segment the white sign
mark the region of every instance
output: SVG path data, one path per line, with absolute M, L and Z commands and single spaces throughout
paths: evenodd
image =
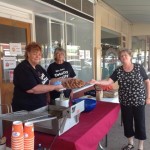
M 21 44 L 22 43 L 11 43 L 9 44 L 10 46 L 10 51 L 11 55 L 22 55 Z
M 85 50 L 85 53 L 86 59 L 90 59 L 90 50 Z
M 79 50 L 79 59 L 84 59 L 85 58 L 84 54 L 84 50 Z
M 14 69 L 16 66 L 16 57 L 3 57 L 3 69 Z

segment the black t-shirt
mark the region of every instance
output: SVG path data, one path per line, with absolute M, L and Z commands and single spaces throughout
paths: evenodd
M 59 64 L 58 64 L 55 62 L 49 65 L 48 70 L 47 68 L 47 72 L 51 79 L 52 78 L 67 78 L 71 77 L 72 78 L 76 76 L 76 75 L 70 63 L 65 61 L 63 62 L 65 63 Z M 56 98 L 60 97 L 60 92 L 55 91 L 51 91 L 50 94 L 51 100 L 51 104 L 54 104 L 55 97 Z M 69 97 L 70 95 L 71 90 L 65 90 L 64 93 L 65 97 Z
M 39 65 L 37 65 L 35 69 L 33 68 L 27 60 L 25 60 L 22 62 L 15 68 L 14 73 L 14 81 L 13 79 L 14 87 L 14 92 L 12 102 L 13 111 L 26 110 L 30 111 L 33 110 L 37 109 L 46 105 L 46 93 L 42 94 L 35 94 L 27 93 L 26 91 L 31 89 L 37 85 L 40 84 L 48 84 L 49 82 L 49 77 L 46 71 Z
M 127 106 L 135 106 L 144 105 L 145 103 L 146 96 L 145 91 L 145 87 L 143 81 L 148 79 L 148 77 L 145 70 L 142 66 L 138 64 L 134 64 L 134 67 L 132 71 L 128 72 L 124 71 L 123 66 L 118 67 L 113 73 L 110 77 L 114 82 L 118 80 L 119 88 L 119 100 L 122 105 Z

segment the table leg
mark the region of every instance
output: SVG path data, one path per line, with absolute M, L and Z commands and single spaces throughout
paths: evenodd
M 105 140 L 105 147 L 109 146 L 108 145 L 108 135 L 106 133 Z
M 122 117 L 122 113 L 121 116 L 121 127 L 123 124 Z

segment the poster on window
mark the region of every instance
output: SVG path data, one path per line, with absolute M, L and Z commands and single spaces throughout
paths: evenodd
M 9 43 L 10 47 L 10 54 L 13 55 L 17 55 L 15 56 L 19 55 L 22 55 L 21 44 L 22 43 Z
M 86 59 L 90 59 L 90 50 L 85 50 L 85 53 Z
M 84 50 L 79 50 L 79 59 L 85 59 L 84 52 Z
M 14 69 L 16 66 L 16 57 L 3 57 L 3 69 Z

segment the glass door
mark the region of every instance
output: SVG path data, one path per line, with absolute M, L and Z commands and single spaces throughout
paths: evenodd
M 25 45 L 31 41 L 31 39 L 30 32 L 31 34 L 30 28 L 30 24 L 9 19 L 4 18 L 0 18 L 0 57 L 1 61 L 0 68 L 0 77 L 1 97 L 1 104 L 11 104 L 13 92 L 13 82 L 12 84 L 13 78 L 13 72 L 16 65 L 24 59 L 24 53 Z M 4 106 L 3 113 L 7 112 L 7 111 Z
M 101 42 L 102 52 L 101 63 L 102 75 L 102 79 L 105 79 L 109 77 L 113 72 L 116 68 L 116 67 L 120 65 L 120 61 L 118 59 L 118 53 L 121 43 L 121 34 L 111 30 L 104 28 L 102 28 L 101 33 Z

